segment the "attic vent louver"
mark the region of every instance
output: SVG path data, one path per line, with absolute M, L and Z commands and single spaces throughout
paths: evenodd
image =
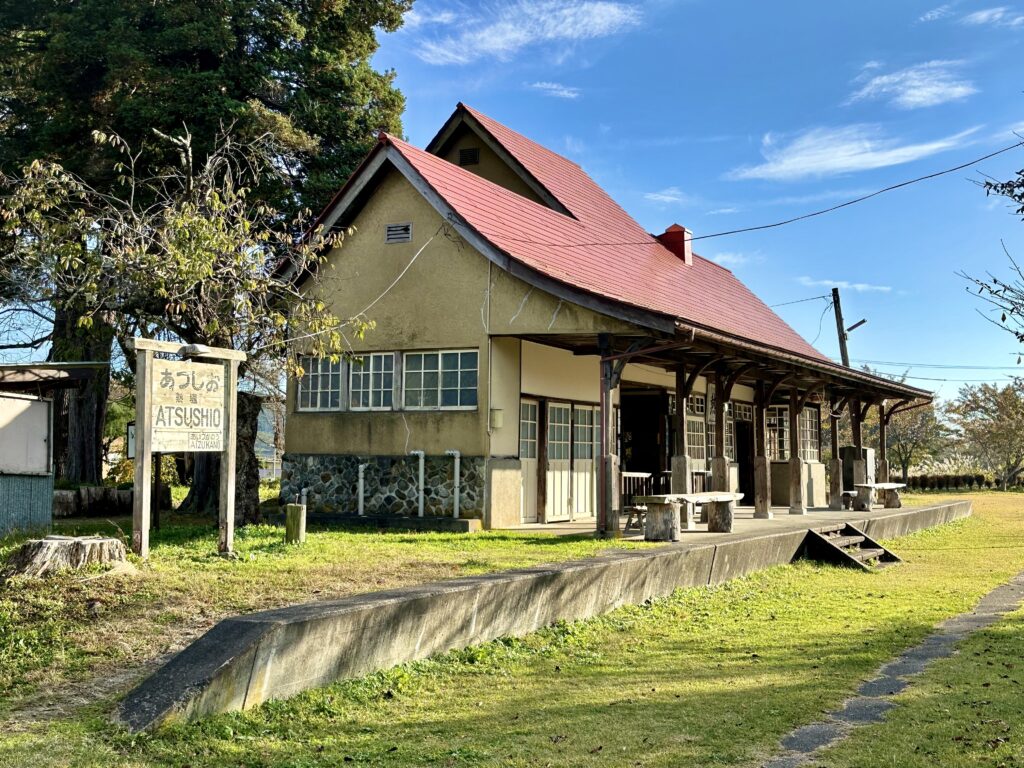
M 459 151 L 459 166 L 466 166 L 479 164 L 480 160 L 480 151 L 478 147 L 471 147 L 467 148 L 461 148 Z
M 387 244 L 411 242 L 412 238 L 412 223 L 401 223 L 399 224 L 390 224 L 386 225 L 386 236 L 385 241 Z

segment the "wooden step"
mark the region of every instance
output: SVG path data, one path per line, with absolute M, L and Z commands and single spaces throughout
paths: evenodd
M 873 548 L 869 547 L 860 549 L 850 550 L 849 553 L 853 558 L 861 562 L 865 562 L 869 560 L 880 558 L 885 552 L 885 550 L 881 548 Z
M 841 535 L 833 537 L 829 537 L 829 542 L 838 547 L 843 548 L 855 545 L 860 544 L 866 540 L 866 537 L 862 535 Z

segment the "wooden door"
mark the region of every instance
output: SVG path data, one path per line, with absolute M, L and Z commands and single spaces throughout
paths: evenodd
M 546 450 L 547 460 L 546 472 L 545 521 L 549 522 L 570 520 L 572 516 L 571 507 L 571 406 L 565 403 L 549 402 L 547 408 Z
M 597 466 L 596 462 L 599 457 L 599 430 L 598 426 L 599 410 L 592 406 L 578 405 L 573 407 L 572 484 L 572 519 L 594 517 L 597 509 Z
M 520 457 L 522 477 L 521 498 L 521 520 L 525 523 L 538 522 L 538 401 L 525 399 L 521 401 L 520 420 Z

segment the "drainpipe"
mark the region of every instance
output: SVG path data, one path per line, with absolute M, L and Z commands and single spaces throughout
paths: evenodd
M 424 495 L 425 473 L 425 453 L 421 450 L 412 450 L 409 455 L 418 456 L 418 517 L 424 517 Z
M 454 518 L 458 520 L 460 513 L 460 467 L 461 455 L 459 450 L 447 450 L 446 455 L 454 457 L 454 486 L 453 490 L 454 498 Z
M 357 482 L 358 486 L 358 516 L 365 516 L 364 501 L 364 475 L 367 464 L 358 464 L 358 478 Z

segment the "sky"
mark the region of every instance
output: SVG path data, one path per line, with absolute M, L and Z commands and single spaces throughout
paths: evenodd
M 981 157 L 1024 139 L 1024 0 L 1013 6 L 978 2 L 745 3 L 704 0 L 497 0 L 481 4 L 444 0 L 417 0 L 402 29 L 381 36 L 375 66 L 394 70 L 406 99 L 405 138 L 422 147 L 429 141 L 461 100 L 578 163 L 648 230 L 657 234 L 676 221 L 701 236 L 780 221 Z M 908 382 L 952 398 L 963 383 L 1002 381 L 1024 370 L 1016 366 L 1019 346 L 1014 337 L 992 324 L 958 272 L 1010 276 L 1006 250 L 1024 263 L 1024 224 L 1004 199 L 988 197 L 978 183 L 986 177 L 1006 180 L 1024 166 L 1024 148 L 1015 149 L 962 171 L 910 186 L 814 219 L 769 230 L 695 240 L 695 251 L 730 268 L 777 312 L 824 353 L 839 359 L 835 322 L 826 299 L 813 299 L 839 286 L 847 325 L 863 318 L 868 322 L 849 335 L 852 362 L 877 361 L 880 372 L 909 375 Z

